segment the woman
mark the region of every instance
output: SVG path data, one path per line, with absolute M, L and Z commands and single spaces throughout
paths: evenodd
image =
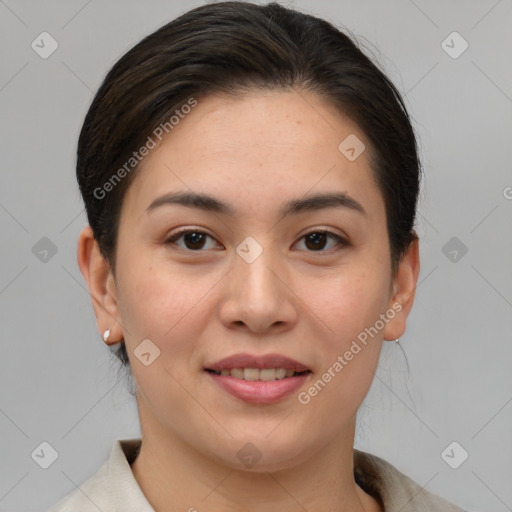
M 384 460 L 353 448 L 356 414 L 372 383 L 383 341 L 400 338 L 413 303 L 419 270 L 418 238 L 413 228 L 421 173 L 414 133 L 398 91 L 346 35 L 324 21 L 272 3 L 263 7 L 243 2 L 225 2 L 197 7 L 148 36 L 117 62 L 100 88 L 85 119 L 78 146 L 77 176 L 89 220 L 78 241 L 78 263 L 89 287 L 99 329 L 104 340 L 133 371 L 142 438 L 115 441 L 110 458 L 91 479 L 58 503 L 51 511 L 154 511 L 301 510 L 365 511 L 462 510 L 423 489 Z

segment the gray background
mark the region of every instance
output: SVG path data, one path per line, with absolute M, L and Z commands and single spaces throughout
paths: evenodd
M 420 204 L 421 272 L 417 296 L 405 336 L 401 340 L 410 369 L 399 347 L 386 342 L 377 376 L 360 413 L 356 447 L 382 456 L 421 485 L 471 511 L 512 511 L 512 341 L 512 201 L 511 145 L 512 82 L 512 1 L 506 0 L 296 1 L 286 4 L 323 17 L 353 32 L 378 60 L 403 93 L 419 134 L 425 173 Z M 0 285 L 2 352 L 0 360 L 0 511 L 43 511 L 98 470 L 109 454 L 114 439 L 140 436 L 136 407 L 116 364 L 97 332 L 91 302 L 76 262 L 76 240 L 86 221 L 74 174 L 77 136 L 93 94 L 112 64 L 142 37 L 202 1 L 44 1 L 0 0 L 1 73 L 0 77 L 1 143 L 0 221 L 2 230 Z M 44 440 L 54 447 L 59 456 L 48 469 L 42 469 L 30 455 Z M 456 59 L 447 54 L 440 43 L 455 30 L 470 44 L 467 50 Z M 440 455 L 455 440 L 470 454 L 468 460 L 453 470 Z M 60 46 L 44 60 L 30 46 L 43 30 L 49 32 Z M 454 52 L 461 49 L 461 40 L 448 41 Z M 48 245 L 47 236 L 58 252 L 43 254 Z

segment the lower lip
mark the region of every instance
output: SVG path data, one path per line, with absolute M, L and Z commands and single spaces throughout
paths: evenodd
M 244 401 L 251 403 L 260 403 L 264 404 L 275 403 L 296 391 L 302 386 L 310 374 L 310 372 L 295 376 L 272 381 L 250 381 L 239 379 L 229 376 L 218 375 L 210 372 L 206 372 L 213 380 L 217 384 L 226 391 L 232 395 Z

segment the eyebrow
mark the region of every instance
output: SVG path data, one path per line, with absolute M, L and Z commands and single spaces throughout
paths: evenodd
M 321 193 L 304 197 L 304 198 L 291 200 L 284 204 L 280 210 L 279 214 L 283 217 L 308 211 L 315 211 L 326 208 L 337 207 L 343 207 L 357 212 L 367 216 L 367 213 L 361 204 L 347 193 L 339 192 L 341 193 Z M 149 213 L 159 207 L 166 205 L 171 205 L 175 204 L 234 217 L 236 212 L 233 207 L 208 194 L 189 192 L 171 192 L 157 198 L 146 208 L 146 212 Z

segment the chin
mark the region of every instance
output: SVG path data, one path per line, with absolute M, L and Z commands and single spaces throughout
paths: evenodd
M 267 438 L 260 433 L 258 437 L 246 435 L 232 439 L 227 439 L 220 451 L 218 446 L 205 447 L 208 453 L 202 452 L 207 456 L 221 464 L 234 470 L 255 473 L 275 472 L 289 469 L 307 461 L 321 448 L 313 442 L 310 446 L 304 436 L 289 436 L 273 433 Z

